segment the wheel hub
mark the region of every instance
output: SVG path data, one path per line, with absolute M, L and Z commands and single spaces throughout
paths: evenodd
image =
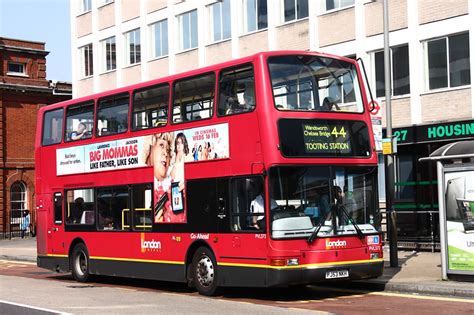
M 212 261 L 209 257 L 205 256 L 199 260 L 199 261 L 197 265 L 197 279 L 201 285 L 207 287 L 211 285 L 213 283 L 214 279 L 214 267 Z

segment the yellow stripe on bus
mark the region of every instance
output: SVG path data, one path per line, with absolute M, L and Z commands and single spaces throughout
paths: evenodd
M 140 262 L 157 263 L 169 264 L 184 265 L 184 261 L 177 261 L 157 260 L 140 259 L 124 258 L 109 257 L 95 256 L 91 256 L 90 259 L 98 260 L 102 260 L 121 261 Z
M 242 267 L 268 268 L 273 269 L 297 269 L 317 267 L 333 266 L 342 265 L 350 265 L 366 263 L 374 263 L 383 262 L 383 259 L 374 259 L 370 260 L 358 260 L 352 261 L 330 262 L 320 263 L 308 264 L 292 266 L 271 266 L 271 265 L 238 263 L 234 263 L 218 262 L 217 264 L 221 266 Z

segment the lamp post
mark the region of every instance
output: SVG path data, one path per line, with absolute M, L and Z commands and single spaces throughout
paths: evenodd
M 390 267 L 398 267 L 398 258 L 396 216 L 393 208 L 394 190 L 394 166 L 393 147 L 390 154 L 385 155 L 386 201 L 387 219 L 387 228 L 390 250 Z M 389 33 L 389 25 L 388 0 L 383 0 L 383 18 L 384 40 L 384 65 L 385 87 L 386 109 L 386 136 L 392 143 L 392 130 L 391 95 L 391 63 L 390 56 Z

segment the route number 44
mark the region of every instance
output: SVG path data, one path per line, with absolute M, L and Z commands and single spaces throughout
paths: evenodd
M 331 133 L 335 138 L 336 136 L 336 138 L 340 136 L 344 138 L 346 137 L 345 127 L 344 129 L 343 125 L 338 132 L 337 127 L 334 127 Z

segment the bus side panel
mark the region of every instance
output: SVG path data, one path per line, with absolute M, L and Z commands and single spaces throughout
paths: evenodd
M 50 210 L 49 198 L 44 194 L 40 194 L 36 196 L 37 214 L 37 256 L 47 256 L 49 247 L 48 245 L 49 241 L 48 230 L 48 226 Z
M 138 262 L 126 261 L 92 259 L 90 261 L 91 274 L 92 274 L 133 278 L 177 282 L 185 282 L 185 269 L 184 264 L 179 265 L 162 263 Z

